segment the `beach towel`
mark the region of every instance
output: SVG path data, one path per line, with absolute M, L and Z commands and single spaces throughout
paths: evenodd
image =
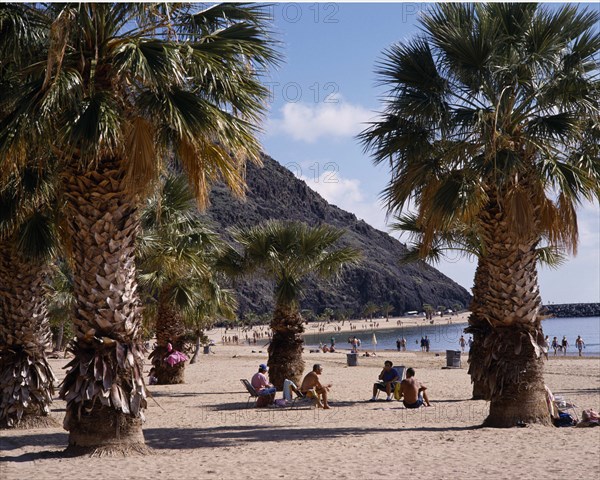
M 293 402 L 292 387 L 296 389 L 298 389 L 294 382 L 288 379 L 285 379 L 283 385 L 283 398 L 288 402 Z
M 394 394 L 394 399 L 399 401 L 401 398 L 402 397 L 401 392 L 401 383 L 399 382 L 398 381 L 395 385 L 394 391 L 393 396 Z

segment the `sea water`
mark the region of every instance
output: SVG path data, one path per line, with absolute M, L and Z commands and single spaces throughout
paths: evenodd
M 348 339 L 354 336 L 361 340 L 361 350 L 396 350 L 396 340 L 403 336 L 407 339 L 407 351 L 420 351 L 420 338 L 427 336 L 430 341 L 430 351 L 460 350 L 459 341 L 461 334 L 468 341 L 469 335 L 464 333 L 467 323 L 447 324 L 443 318 L 436 318 L 433 325 L 426 320 L 421 325 L 406 327 L 394 327 L 378 330 L 355 330 L 351 332 L 332 332 L 333 326 L 329 326 L 331 330 L 315 334 L 308 333 L 305 337 L 306 347 L 316 346 L 320 343 L 329 344 L 333 335 L 337 348 L 351 348 Z M 600 356 L 600 317 L 577 317 L 575 318 L 552 318 L 544 320 L 542 324 L 544 335 L 548 335 L 550 343 L 555 335 L 560 342 L 565 334 L 569 344 L 567 355 L 577 355 L 575 340 L 580 334 L 585 343 L 584 355 Z M 373 332 L 377 343 L 373 345 Z M 386 320 L 378 319 L 380 324 Z

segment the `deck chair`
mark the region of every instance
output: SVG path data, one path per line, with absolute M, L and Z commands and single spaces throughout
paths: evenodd
M 397 384 L 398 384 L 405 378 L 406 368 L 405 366 L 394 366 L 393 369 L 397 372 L 399 381 L 392 383 L 392 394 L 394 394 L 395 389 Z M 376 395 L 377 399 L 381 390 L 377 390 Z M 381 381 L 376 382 L 376 384 L 382 383 L 381 382 Z
M 547 403 L 550 415 L 554 424 L 558 427 L 561 422 L 561 414 L 569 414 L 574 424 L 579 423 L 579 417 L 577 413 L 577 405 L 574 404 L 567 401 L 561 396 L 553 394 L 547 386 L 545 386 Z M 569 425 L 568 423 L 562 426 Z
M 261 397 L 272 395 L 272 394 L 263 393 L 263 394 L 258 393 L 252 385 L 247 379 L 240 379 L 240 380 L 245 387 L 249 395 L 246 408 L 248 408 L 251 400 L 254 399 L 254 405 L 256 406 L 258 399 Z

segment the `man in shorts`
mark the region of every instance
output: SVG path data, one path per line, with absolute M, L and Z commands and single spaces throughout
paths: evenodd
M 303 380 L 300 389 L 301 393 L 305 395 L 314 390 L 317 395 L 317 405 L 325 409 L 329 409 L 330 407 L 328 403 L 328 393 L 333 384 L 323 385 L 321 384 L 318 376 L 322 374 L 324 368 L 319 364 L 315 364 L 311 372 L 306 375 Z
M 376 401 L 377 390 L 385 391 L 387 395 L 386 401 L 392 401 L 392 394 L 393 384 L 399 380 L 397 371 L 393 367 L 393 363 L 388 360 L 384 362 L 384 367 L 379 376 L 379 381 L 373 385 L 373 395 L 370 401 Z
M 413 368 L 408 368 L 406 372 L 406 378 L 400 383 L 400 394 L 403 399 L 404 408 L 414 409 L 423 406 L 427 407 L 431 406 L 426 392 L 427 388 L 420 383 L 415 377 L 415 372 Z

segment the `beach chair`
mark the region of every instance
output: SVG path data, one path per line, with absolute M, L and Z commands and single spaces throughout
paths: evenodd
M 245 387 L 249 395 L 249 397 L 247 403 L 247 409 L 249 406 L 249 404 L 252 399 L 254 399 L 254 406 L 257 406 L 257 401 L 258 403 L 259 398 L 269 396 L 273 394 L 262 393 L 264 394 L 262 394 L 258 393 L 252 385 L 247 379 L 240 379 L 240 380 Z
M 393 369 L 397 372 L 399 381 L 392 383 L 392 394 L 394 394 L 395 389 L 396 385 L 400 383 L 405 377 L 406 371 L 406 367 L 404 366 L 394 366 Z M 376 395 L 377 399 L 381 390 L 377 390 Z M 377 384 L 381 384 L 383 382 L 379 381 L 375 383 Z
M 550 415 L 554 424 L 557 426 L 570 426 L 579 422 L 579 417 L 577 413 L 577 405 L 567 401 L 561 396 L 553 394 L 545 384 L 546 398 Z M 565 420 L 565 414 L 569 415 L 572 421 L 570 424 L 567 417 Z

